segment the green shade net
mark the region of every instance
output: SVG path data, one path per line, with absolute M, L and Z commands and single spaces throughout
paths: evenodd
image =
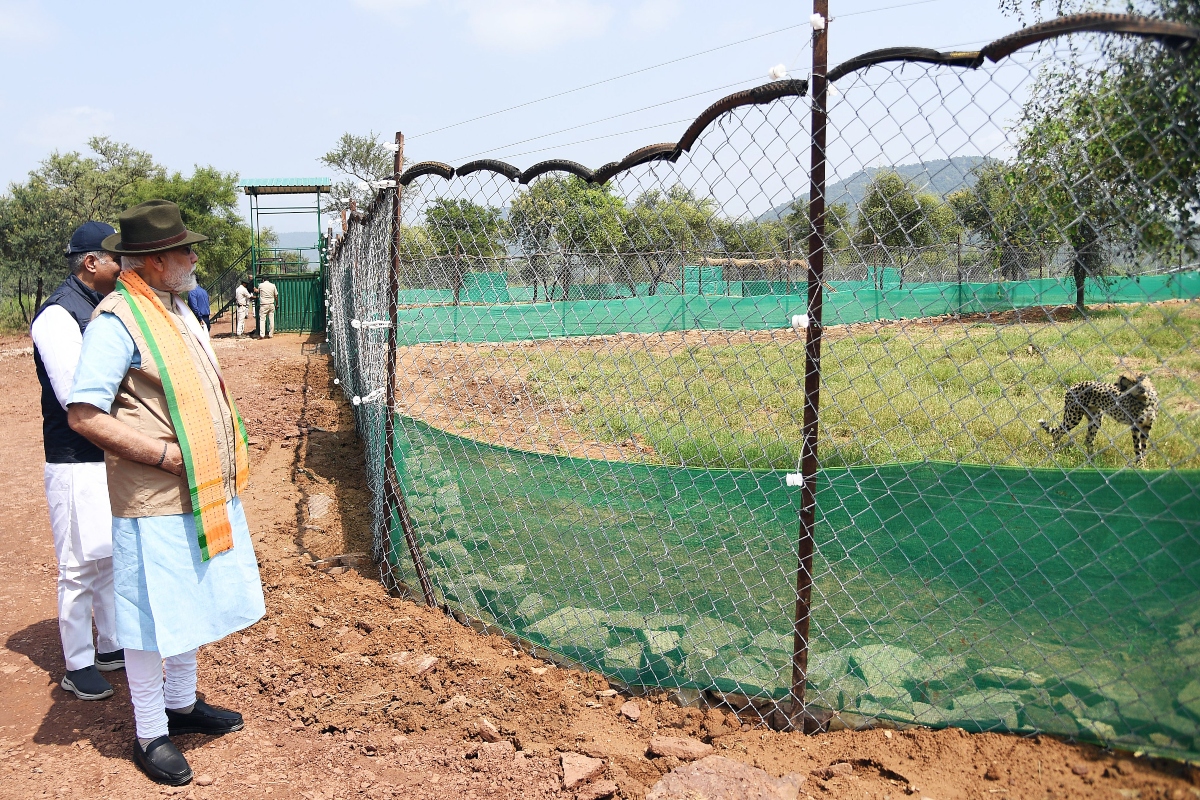
M 399 346 L 436 342 L 499 342 L 560 337 L 662 332 L 699 329 L 754 330 L 788 327 L 792 316 L 806 311 L 806 284 L 760 281 L 723 281 L 718 267 L 685 267 L 684 295 L 675 287 L 659 284 L 650 295 L 648 283 L 631 287 L 615 284 L 570 286 L 566 301 L 532 303 L 532 289 L 504 285 L 504 273 L 476 273 L 470 274 L 459 305 L 452 305 L 452 290 L 402 289 L 398 317 Z M 921 283 L 898 286 L 889 270 L 881 270 L 880 281 L 832 281 L 824 297 L 824 325 L 839 325 L 881 320 L 913 319 L 950 314 L 995 313 L 1030 307 L 1071 305 L 1075 302 L 1075 286 L 1071 280 L 1049 279 L 988 283 Z M 1089 279 L 1085 284 L 1086 303 L 1140 303 L 1200 297 L 1200 271 L 1159 275 Z
M 1190 760 L 1200 756 L 1200 473 L 1037 469 L 926 462 L 825 470 L 819 474 L 808 702 L 843 715 L 978 730 L 1043 731 Z M 765 700 L 786 698 L 790 683 L 799 488 L 786 487 L 783 472 L 707 470 L 556 457 L 488 445 L 400 417 L 393 454 L 439 601 L 625 683 L 710 690 Z M 390 560 L 400 578 L 416 585 L 398 522 L 392 517 Z

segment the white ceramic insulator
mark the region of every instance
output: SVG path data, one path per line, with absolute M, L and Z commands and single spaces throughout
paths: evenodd
M 808 314 L 797 314 L 792 316 L 791 321 L 791 326 L 794 328 L 808 328 Z
M 791 487 L 802 487 L 804 483 L 803 475 L 800 473 L 787 473 L 785 477 L 786 486 Z

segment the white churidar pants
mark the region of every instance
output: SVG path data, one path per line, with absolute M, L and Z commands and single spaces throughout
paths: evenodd
M 248 312 L 248 306 L 242 305 L 237 305 L 235 313 L 235 335 L 240 336 L 244 334 L 245 324 Z
M 58 617 L 65 664 L 67 671 L 85 668 L 94 664 L 96 651 L 111 652 L 120 649 L 117 641 L 113 589 L 111 526 L 105 466 L 102 461 L 73 464 L 45 464 L 44 481 L 58 565 Z M 93 617 L 98 635 L 95 647 L 92 638 Z
M 136 736 L 141 739 L 154 739 L 168 734 L 168 722 L 165 709 L 184 709 L 196 701 L 197 669 L 197 649 L 163 659 L 158 651 L 135 650 L 126 648 L 125 652 L 126 672 L 136 725 Z

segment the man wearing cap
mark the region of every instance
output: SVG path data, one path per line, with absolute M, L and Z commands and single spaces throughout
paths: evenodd
M 123 647 L 136 725 L 134 760 L 153 780 L 175 786 L 190 782 L 193 771 L 168 737 L 186 733 L 219 734 L 242 729 L 242 715 L 208 705 L 196 697 L 196 649 L 256 622 L 264 613 L 262 589 L 247 522 L 238 497 L 248 478 L 247 436 L 204 330 L 182 299 L 195 284 L 196 257 L 191 246 L 207 237 L 186 230 L 176 204 L 154 199 L 120 215 L 120 232 L 104 239 L 104 249 L 121 255 L 122 269 L 115 291 L 99 304 L 84 336 L 80 364 L 68 404 L 70 426 L 105 450 L 112 515 L 114 596 L 118 640 Z
M 236 288 L 234 293 L 235 303 L 235 336 L 240 337 L 244 335 L 245 324 L 249 310 L 249 304 L 252 297 L 252 293 L 248 286 L 250 283 L 250 278 L 245 276 Z
M 100 673 L 120 669 L 125 663 L 117 640 L 112 597 L 111 522 L 103 451 L 69 427 L 66 404 L 79 360 L 84 331 L 97 304 L 113 290 L 120 268 L 113 256 L 103 251 L 102 241 L 115 230 L 105 223 L 90 221 L 75 229 L 65 253 L 71 273 L 38 310 L 31 325 L 36 372 L 40 383 L 45 458 L 44 483 L 58 565 L 58 617 L 66 671 L 60 686 L 85 701 L 111 697 L 113 689 Z M 92 636 L 93 618 L 99 635 L 95 647 Z

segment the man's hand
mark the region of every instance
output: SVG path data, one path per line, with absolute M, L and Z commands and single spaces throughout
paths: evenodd
M 68 406 L 68 423 L 72 429 L 106 452 L 125 459 L 161 468 L 176 475 L 183 475 L 183 465 L 181 449 L 177 443 L 167 443 L 167 455 L 163 455 L 163 442 L 146 435 L 117 420 L 100 409 L 85 403 L 75 403 Z
M 161 468 L 177 476 L 183 475 L 184 467 L 181 448 L 178 444 L 170 443 L 167 447 L 167 452 Z

